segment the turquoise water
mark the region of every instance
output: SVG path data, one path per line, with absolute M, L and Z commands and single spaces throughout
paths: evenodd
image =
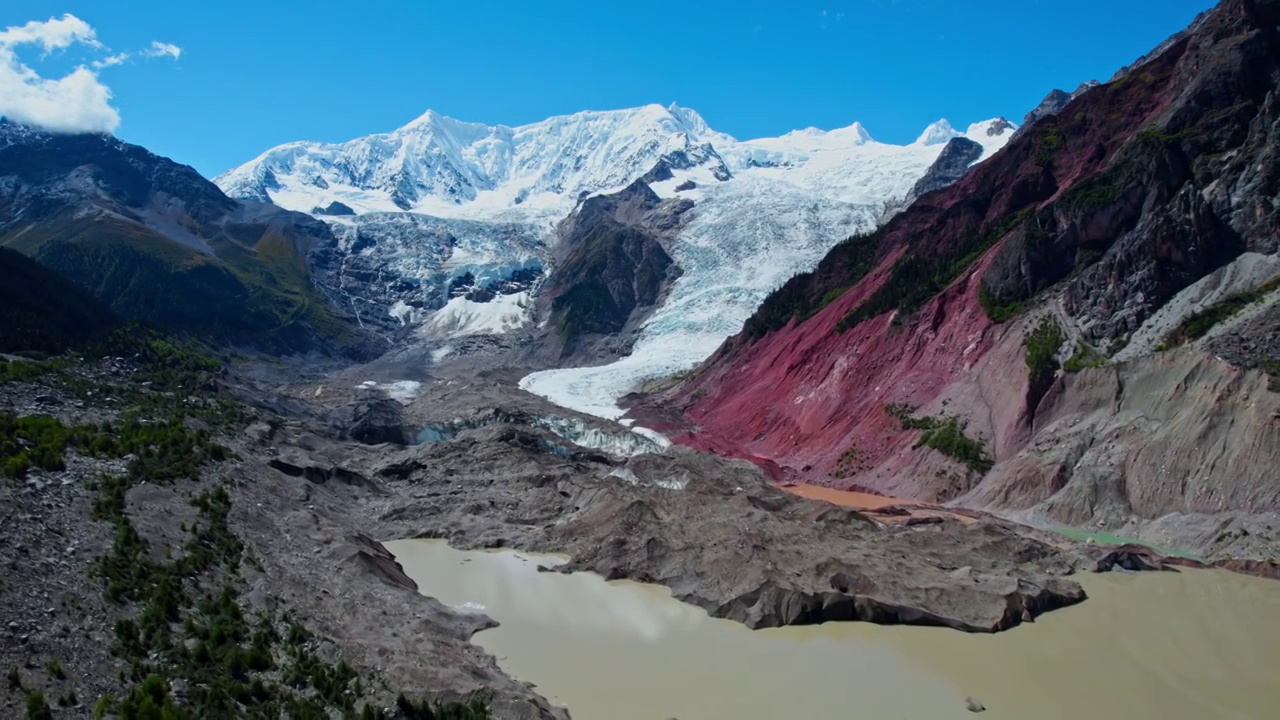
M 1203 562 L 1203 558 L 1179 549 L 1149 543 L 1133 538 L 1125 537 L 1109 533 L 1069 527 L 1054 527 L 1051 531 L 1068 538 L 1080 541 L 1085 541 L 1092 539 L 1095 543 L 1105 545 L 1116 545 L 1133 544 L 1145 546 L 1165 555 L 1187 558 Z

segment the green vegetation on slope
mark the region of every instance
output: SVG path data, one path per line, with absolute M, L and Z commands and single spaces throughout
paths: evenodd
M 1058 126 L 1056 120 L 1052 116 L 1037 124 L 1042 128 L 1039 132 L 1039 144 L 1035 158 L 1036 165 L 1045 168 L 1052 167 L 1055 156 L 1064 144 L 1064 138 L 1061 130 Z
M 1065 361 L 1063 368 L 1066 372 L 1073 373 L 1089 368 L 1104 367 L 1107 363 L 1107 358 L 1081 339 L 1077 344 L 1072 356 Z
M 1166 335 L 1159 349 L 1168 349 L 1188 343 L 1205 336 L 1213 327 L 1237 314 L 1252 304 L 1260 301 L 1272 292 L 1280 288 L 1280 276 L 1271 279 L 1254 290 L 1233 294 L 1222 299 L 1207 308 L 1189 315 L 1175 328 Z
M 309 349 L 313 335 L 340 349 L 356 342 L 356 332 L 334 314 L 312 285 L 301 254 L 288 237 L 272 232 L 262 235 L 251 249 L 225 239 L 214 243 L 217 255 L 206 254 L 167 238 L 142 225 L 123 220 L 92 216 L 60 217 L 39 222 L 0 239 L 0 244 L 30 255 L 65 283 L 79 285 L 119 317 L 218 342 L 249 343 L 279 351 Z
M 858 446 L 850 446 L 838 459 L 836 465 L 831 474 L 834 478 L 845 478 L 850 477 L 867 468 L 865 454 Z
M 811 317 L 836 300 L 860 281 L 875 268 L 880 243 L 886 225 L 869 234 L 851 236 L 834 247 L 815 271 L 796 275 L 768 296 L 743 327 L 747 337 L 758 338 L 783 327 L 794 318 L 801 321 Z M 814 298 L 814 287 L 822 285 L 818 278 L 835 277 L 837 284 L 819 297 Z
M 1026 302 L 1016 300 L 1008 301 L 1002 300 L 994 293 L 988 287 L 985 283 L 980 283 L 979 292 L 979 300 L 987 317 L 993 322 L 999 324 L 1007 321 L 1023 311 L 1027 306 Z
M 1058 367 L 1056 355 L 1064 340 L 1061 328 L 1053 317 L 1045 316 L 1033 330 L 1024 339 L 1024 360 L 1028 368 L 1030 377 L 1034 379 L 1044 377 L 1056 371 Z
M 0 352 L 29 352 L 45 354 L 57 354 L 73 348 L 83 347 L 119 323 L 108 307 L 96 299 L 84 288 L 67 280 L 20 253 L 0 246 Z
M 904 430 L 922 430 L 922 434 L 915 447 L 929 447 L 965 465 L 971 470 L 983 475 L 993 467 L 994 461 L 987 452 L 985 442 L 981 437 L 971 438 L 965 433 L 968 423 L 955 416 L 947 415 L 914 417 L 914 408 L 901 404 L 887 404 L 885 408 L 886 413 L 898 420 Z
M 901 322 L 902 316 L 913 312 L 948 286 L 998 241 L 1026 220 L 1028 212 L 1018 212 L 989 228 L 985 233 L 972 235 L 967 241 L 954 247 L 936 251 L 924 256 L 913 253 L 901 257 L 894 265 L 886 282 L 873 294 L 847 314 L 837 325 L 837 330 L 843 332 L 865 321 L 889 311 L 898 311 L 896 321 Z

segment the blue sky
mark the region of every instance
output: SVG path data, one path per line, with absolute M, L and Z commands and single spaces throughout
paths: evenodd
M 514 125 L 584 109 L 607 109 L 673 101 L 698 110 L 714 128 L 745 139 L 811 126 L 827 129 L 861 121 L 878 141 L 907 142 L 940 116 L 959 126 L 1000 114 L 1017 121 L 1053 87 L 1071 88 L 1089 78 L 1105 79 L 1214 4 L 1208 0 L 788 0 L 784 2 L 539 2 L 366 0 L 356 3 L 314 3 L 297 0 L 224 0 L 199 3 L 6 0 L 0 5 L 0 29 L 70 13 L 92 27 L 100 49 L 79 42 L 47 53 L 32 43 L 11 47 L 10 77 L 16 62 L 47 80 L 60 79 L 80 64 L 128 53 L 119 64 L 91 70 L 111 93 L 108 105 L 119 113 L 116 135 L 214 174 L 250 159 L 270 146 L 297 139 L 336 141 L 399 127 L 429 108 L 464 120 Z M 60 88 L 92 103 L 93 89 L 69 83 Z

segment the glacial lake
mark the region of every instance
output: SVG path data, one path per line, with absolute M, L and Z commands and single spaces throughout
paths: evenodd
M 1091 597 L 1084 604 L 1042 615 L 1037 622 L 994 635 L 973 635 L 949 629 L 845 623 L 752 631 L 737 623 L 710 618 L 703 610 L 674 600 L 665 588 L 622 581 L 607 582 L 598 575 L 538 572 L 538 565 L 557 565 L 562 558 L 507 551 L 466 553 L 442 541 L 406 540 L 385 543 L 423 593 L 464 611 L 482 611 L 501 624 L 474 637 L 512 677 L 535 684 L 539 692 L 580 720 L 775 720 L 781 718 L 896 719 L 971 718 L 964 702 L 969 695 L 985 704 L 984 720 L 1270 719 L 1280 713 L 1280 583 L 1217 571 L 1087 574 L 1077 576 Z

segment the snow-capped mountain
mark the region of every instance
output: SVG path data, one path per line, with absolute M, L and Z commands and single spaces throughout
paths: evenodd
M 516 207 L 562 214 L 583 194 L 621 187 L 650 171 L 663 158 L 680 165 L 674 155 L 685 152 L 714 157 L 714 151 L 698 145 L 728 138 L 711 131 L 699 115 L 690 110 L 652 105 L 628 110 L 578 113 L 515 128 L 457 121 L 430 111 L 398 130 L 338 144 L 291 143 L 270 150 L 249 163 L 215 179 L 233 197 L 257 199 L 307 211 L 337 200 L 360 213 L 374 211 L 413 211 L 442 216 L 475 216 Z
M 430 112 L 395 131 L 336 144 L 300 142 L 277 147 L 214 180 L 231 197 L 259 200 L 318 215 L 333 225 L 341 243 L 321 262 L 343 300 L 386 325 L 417 324 L 420 334 L 443 339 L 472 334 L 498 334 L 525 326 L 534 315 L 539 281 L 551 267 L 557 240 L 556 226 L 589 196 L 614 193 L 641 179 L 662 199 L 694 202 L 677 234 L 663 241 L 681 274 L 641 327 L 631 355 L 609 366 L 549 371 L 526 378 L 524 386 L 568 406 L 603 415 L 617 415 L 614 400 L 646 379 L 689 369 L 739 328 L 765 295 L 791 275 L 812 268 L 831 246 L 853 233 L 872 229 L 889 208 L 903 201 L 953 138 L 965 138 L 982 147 L 976 163 L 1003 147 L 1016 128 L 1002 118 L 976 123 L 961 132 L 944 120 L 933 123 L 910 145 L 881 144 L 859 123 L 829 131 L 807 128 L 776 137 L 742 141 L 714 130 L 691 108 L 652 105 L 624 110 L 580 112 L 514 128 L 462 122 Z
M 279 146 L 214 180 L 231 197 L 272 202 L 288 209 L 309 212 L 337 201 L 358 213 L 409 211 L 444 217 L 488 218 L 513 215 L 559 219 L 585 195 L 618 189 L 662 166 L 669 172 L 702 168 L 709 178 L 722 183 L 745 171 L 785 180 L 837 200 L 865 204 L 882 203 L 905 194 L 952 137 L 966 136 L 994 152 L 1008 136 L 986 132 L 1004 120 L 977 123 L 962 134 L 944 120 L 931 124 L 914 144 L 899 146 L 876 142 L 860 123 L 827 132 L 811 128 L 772 138 L 742 141 L 711 129 L 696 111 L 676 106 L 649 105 L 625 110 L 580 112 L 514 128 L 457 121 L 430 111 L 398 130 L 336 144 L 300 142 Z

